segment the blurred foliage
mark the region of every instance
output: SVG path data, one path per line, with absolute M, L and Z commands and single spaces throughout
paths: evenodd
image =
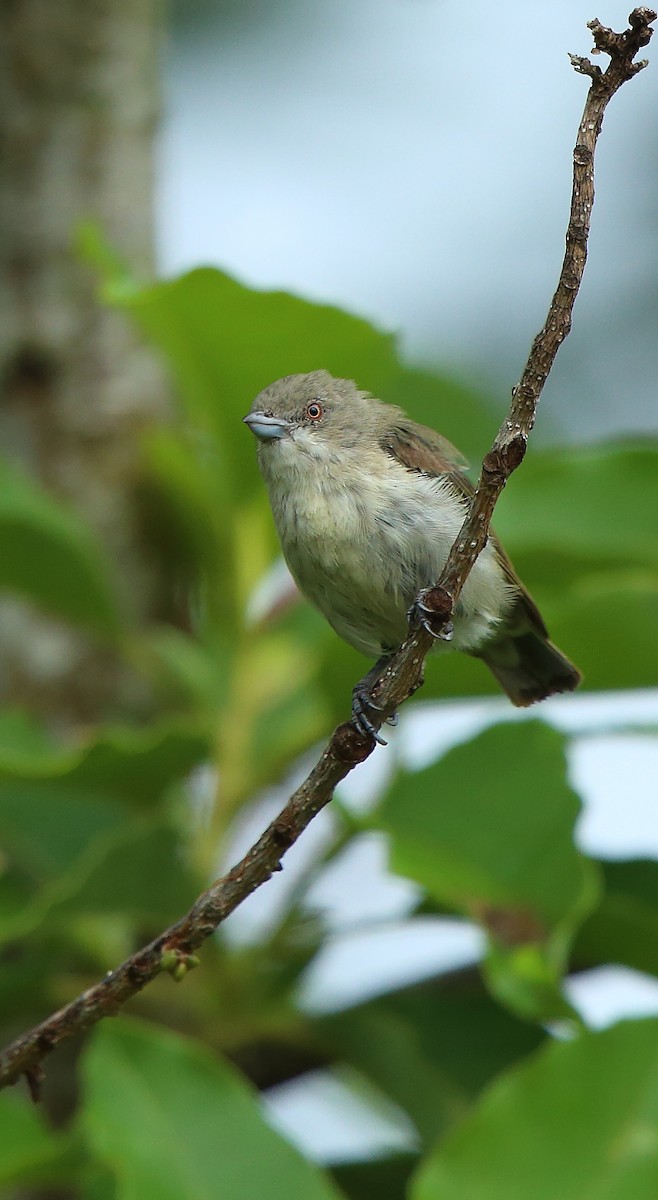
M 597 901 L 598 887 L 593 865 L 577 853 L 572 836 L 580 804 L 567 782 L 563 736 L 536 721 L 522 725 L 495 726 L 448 753 L 430 768 L 396 780 L 374 816 L 391 835 L 392 868 L 422 884 L 429 896 L 485 925 L 491 945 L 485 966 L 493 992 L 522 1015 L 545 1021 L 571 1015 L 559 989 L 567 960 L 571 932 Z M 532 763 L 533 803 L 528 803 L 528 766 Z
M 658 1020 L 626 1022 L 599 1034 L 586 1033 L 573 1043 L 554 1043 L 491 1086 L 476 1111 L 446 1138 L 420 1169 L 409 1191 L 410 1200 L 455 1200 L 483 1196 L 505 1200 L 555 1200 L 579 1200 L 588 1195 L 613 1200 L 654 1200 L 658 1187 Z M 482 1188 L 483 1176 L 488 1180 L 486 1191 Z
M 658 868 L 654 862 L 593 863 L 573 843 L 580 802 L 568 781 L 569 737 L 546 726 L 538 720 L 495 725 L 415 774 L 400 765 L 365 818 L 340 805 L 313 862 L 260 937 L 245 947 L 222 933 L 204 948 L 201 968 L 179 987 L 166 975 L 137 998 L 128 1017 L 98 1027 L 80 1049 L 79 1089 L 71 1081 L 71 1061 L 61 1049 L 47 1062 L 46 1115 L 33 1111 L 21 1088 L 0 1097 L 0 1181 L 9 1196 L 39 1195 L 40 1185 L 92 1200 L 145 1200 L 149 1197 L 410 1197 L 415 1200 L 533 1197 L 648 1198 L 658 1194 L 657 1025 L 638 1021 L 599 1035 L 583 1033 L 562 992 L 565 971 L 616 961 L 658 975 Z M 0 471 L 0 581 L 4 589 L 69 624 L 83 626 L 154 684 L 163 703 L 152 725 L 85 728 L 71 746 L 19 711 L 0 712 L 0 1020 L 5 1041 L 71 998 L 185 910 L 234 849 L 243 822 L 257 820 L 259 795 L 287 781 L 349 708 L 350 688 L 366 667 L 274 572 L 278 549 L 250 435 L 240 421 L 257 391 L 279 375 L 322 367 L 349 377 L 446 433 L 477 463 L 498 424 L 485 398 L 400 362 L 393 339 L 351 315 L 283 294 L 254 292 L 212 269 L 141 289 L 89 237 L 86 252 L 103 268 L 105 297 L 135 320 L 170 365 L 180 399 L 179 419 L 144 435 L 144 518 L 185 599 L 190 629 L 135 625 L 131 599 L 87 524 L 7 466 Z M 658 612 L 658 442 L 530 452 L 497 511 L 497 526 L 560 645 L 585 671 L 585 687 L 610 689 L 655 684 L 655 634 Z M 478 922 L 487 940 L 483 967 L 386 994 L 332 1015 L 311 1015 L 299 1003 L 299 984 L 331 940 L 327 921 L 313 910 L 309 889 L 366 828 L 387 834 L 393 870 L 417 882 L 424 895 L 420 907 Z M 323 1170 L 307 1161 L 269 1125 L 253 1083 L 284 1081 L 325 1063 L 349 1067 L 418 1132 L 409 1152 Z M 424 696 L 450 698 L 496 691 L 483 664 L 455 655 L 430 664 Z M 556 1018 L 572 1040 L 557 1044 L 545 1030 Z
M 82 519 L 61 504 L 55 505 L 35 486 L 6 462 L 0 462 L 0 587 L 24 596 L 47 608 L 53 614 L 111 636 L 120 628 L 117 604 L 111 583 L 111 572 L 96 544 L 93 534 Z
M 274 1200 L 331 1200 L 338 1195 L 326 1178 L 265 1124 L 251 1089 L 229 1064 L 212 1057 L 200 1045 L 153 1026 L 141 1026 L 122 1017 L 115 1025 L 97 1028 L 84 1060 L 84 1109 L 81 1119 L 82 1133 L 90 1148 L 115 1173 L 117 1200 L 178 1200 L 184 1197 L 232 1196 L 244 1200 L 266 1195 Z

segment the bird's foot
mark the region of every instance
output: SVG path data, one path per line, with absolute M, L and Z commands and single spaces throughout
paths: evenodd
M 352 721 L 357 731 L 365 736 L 371 736 L 379 745 L 387 745 L 386 741 L 379 733 L 373 724 L 372 717 L 382 713 L 382 708 L 373 701 L 366 678 L 354 687 L 352 694 Z
M 381 725 L 381 715 L 384 710 L 373 700 L 372 689 L 377 681 L 390 658 L 392 651 L 384 652 L 378 661 L 355 687 L 352 694 L 352 721 L 358 732 L 371 737 L 380 745 L 388 745 L 375 727 L 374 722 L 378 718 Z M 398 713 L 393 713 L 385 718 L 386 725 L 394 726 L 398 724 Z
M 426 588 L 421 591 L 407 613 L 408 620 L 411 628 L 421 627 L 435 639 L 448 642 L 452 639 L 454 632 L 452 620 L 446 618 L 450 608 L 450 598 L 447 594 L 443 594 L 435 588 Z M 431 603 L 426 602 L 431 596 Z

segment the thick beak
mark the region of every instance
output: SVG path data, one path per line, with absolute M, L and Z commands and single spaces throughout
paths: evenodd
M 243 419 L 256 437 L 265 441 L 282 438 L 288 433 L 291 427 L 291 423 L 280 418 L 268 415 L 262 412 L 253 412 L 246 415 Z

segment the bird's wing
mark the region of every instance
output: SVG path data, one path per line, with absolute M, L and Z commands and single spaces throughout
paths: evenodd
M 401 418 L 387 429 L 380 440 L 382 448 L 409 470 L 417 471 L 432 476 L 450 476 L 455 486 L 467 496 L 473 495 L 473 486 L 464 474 L 468 464 L 458 450 L 447 440 L 430 428 Z
M 475 488 L 465 473 L 468 464 L 458 450 L 447 440 L 430 428 L 402 419 L 390 427 L 379 440 L 383 449 L 409 470 L 435 477 L 447 477 L 455 489 L 466 500 L 470 500 L 474 494 Z M 490 540 L 494 546 L 499 563 L 509 583 L 515 591 L 517 598 L 506 623 L 507 629 L 512 624 L 520 628 L 529 627 L 547 637 L 548 633 L 538 608 L 516 573 L 510 560 L 494 532 L 490 531 Z

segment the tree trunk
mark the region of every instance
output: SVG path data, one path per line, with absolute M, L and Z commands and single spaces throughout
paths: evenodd
M 0 377 L 2 381 L 0 445 L 55 494 L 68 500 L 91 521 L 116 567 L 124 603 L 140 620 L 161 612 L 160 574 L 140 531 L 137 496 L 140 432 L 166 410 L 166 394 L 159 368 L 122 316 L 101 306 L 95 298 L 96 280 L 76 254 L 74 239 L 79 222 L 92 220 L 137 275 L 151 272 L 153 250 L 153 138 L 158 109 L 157 65 L 160 18 L 159 0 L 0 0 Z M 6 698 L 46 713 L 56 710 L 67 725 L 145 703 L 136 678 L 91 640 L 15 601 L 3 601 L 0 612 L 0 686 Z

